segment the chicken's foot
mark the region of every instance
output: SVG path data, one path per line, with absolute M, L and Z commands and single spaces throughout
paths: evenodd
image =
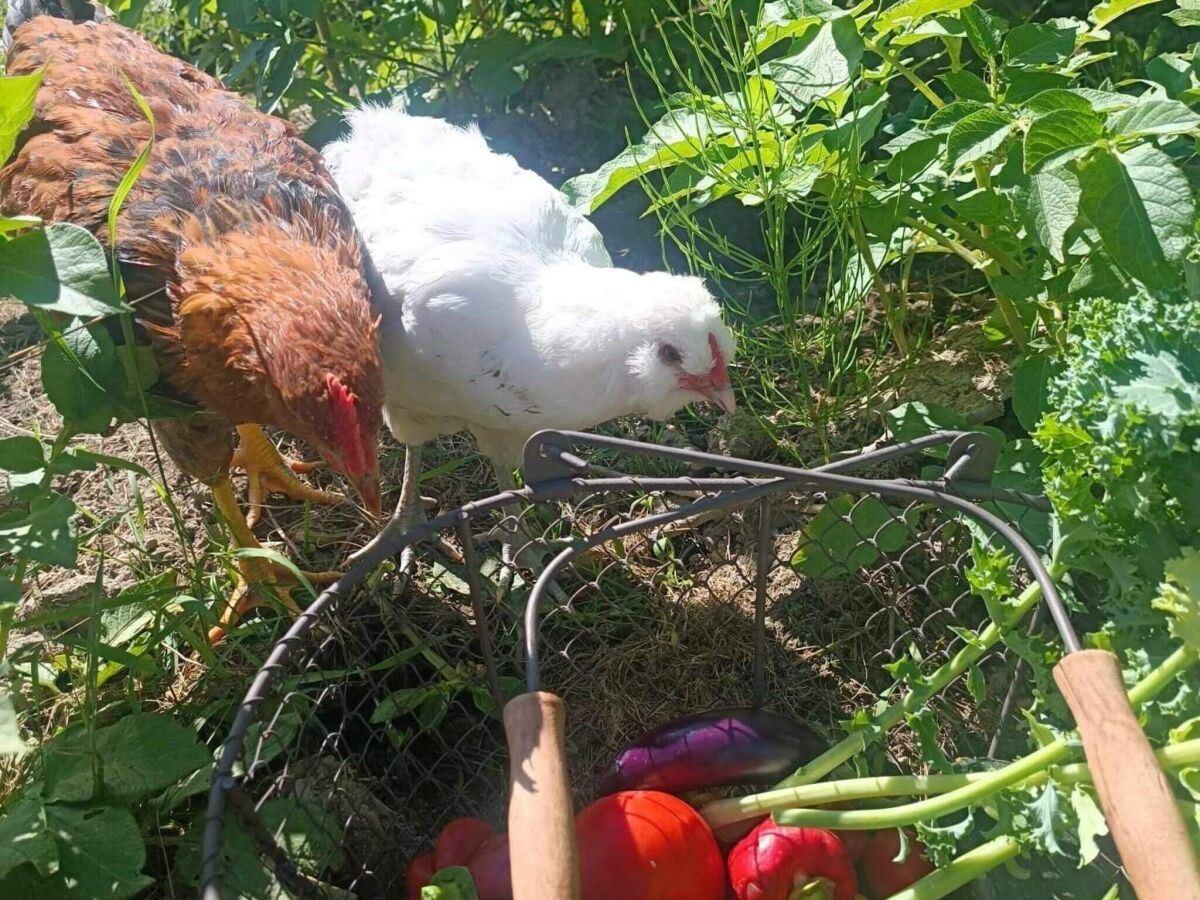
M 281 493 L 296 500 L 325 504 L 338 504 L 346 499 L 342 494 L 313 488 L 298 479 L 295 474 L 311 472 L 316 466 L 312 463 L 285 459 L 258 424 L 237 425 L 240 441 L 231 465 L 245 470 L 248 476 L 248 511 L 244 519 L 249 528 L 254 528 L 260 520 L 265 499 L 272 493 Z
M 238 583 L 232 594 L 218 609 L 218 624 L 209 631 L 209 641 L 214 644 L 220 641 L 230 626 L 249 610 L 266 602 L 272 593 L 294 615 L 300 615 L 301 609 L 291 595 L 291 590 L 299 584 L 294 572 L 268 559 L 255 556 L 242 556 L 236 562 L 239 572 Z M 261 545 L 253 533 L 249 524 L 238 503 L 232 482 L 228 476 L 222 476 L 213 487 L 214 502 L 230 531 L 235 546 L 244 549 L 262 549 Z M 312 572 L 300 571 L 311 584 L 330 584 L 343 574 L 337 571 Z

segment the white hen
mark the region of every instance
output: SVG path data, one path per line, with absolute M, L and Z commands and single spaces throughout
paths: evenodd
M 408 447 L 402 503 L 408 515 L 415 515 L 419 446 L 438 435 L 468 430 L 493 462 L 500 487 L 508 489 L 525 440 L 542 428 L 585 429 L 618 416 L 640 414 L 665 419 L 691 401 L 708 399 L 727 413 L 735 408 L 726 367 L 734 352 L 734 339 L 701 279 L 660 273 L 638 274 L 613 267 L 598 230 L 542 178 L 488 148 L 479 130 L 385 108 L 365 108 L 348 114 L 349 136 L 326 147 L 324 155 L 392 297 L 383 306 L 379 337 L 385 372 L 386 416 L 392 432 Z

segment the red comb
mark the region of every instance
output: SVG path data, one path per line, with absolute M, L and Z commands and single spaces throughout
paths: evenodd
M 367 455 L 363 446 L 357 409 L 357 398 L 334 374 L 326 374 L 326 385 L 331 405 L 336 440 L 342 453 L 347 474 L 353 476 L 365 474 L 368 469 Z
M 729 379 L 725 360 L 716 337 L 711 331 L 708 335 L 708 341 L 712 354 L 713 364 L 710 370 L 710 378 L 713 385 L 718 388 L 729 386 Z

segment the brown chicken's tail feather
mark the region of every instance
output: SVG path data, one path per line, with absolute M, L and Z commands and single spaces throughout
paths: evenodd
M 90 0 L 10 0 L 4 21 L 3 34 L 3 46 L 6 53 L 11 46 L 15 32 L 23 23 L 41 15 L 47 15 L 77 22 L 90 21 L 102 21 L 113 16 L 112 11 L 101 3 Z

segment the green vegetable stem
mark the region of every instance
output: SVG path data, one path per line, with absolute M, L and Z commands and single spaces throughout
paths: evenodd
M 768 812 L 775 812 L 776 821 L 787 825 L 852 830 L 889 828 L 937 818 L 978 803 L 1003 789 L 1027 783 L 1034 785 L 1046 779 L 1048 767 L 1064 762 L 1079 750 L 1077 743 L 1060 738 L 994 772 L 965 775 L 911 777 L 907 779 L 858 779 L 807 788 L 778 790 L 712 804 L 704 811 L 715 828 Z M 1186 647 L 1178 649 L 1129 692 L 1130 702 L 1135 709 L 1158 694 L 1198 660 L 1198 653 Z M 893 795 L 903 786 L 904 793 L 933 792 L 940 788 L 946 792 L 914 803 L 878 810 L 794 809 L 800 793 L 803 802 L 812 802 L 812 795 L 817 794 L 823 802 Z M 1164 764 L 1190 765 L 1200 750 L 1200 742 L 1188 741 L 1159 752 L 1159 760 Z M 1072 772 L 1082 781 L 1087 766 L 1072 767 Z M 855 787 L 862 782 L 875 782 L 871 792 Z
M 932 872 L 905 889 L 891 896 L 888 900 L 937 900 L 949 894 L 1016 856 L 1020 849 L 1020 842 L 1012 836 L 1004 835 L 987 842 L 963 854 L 948 864 Z
M 872 718 L 869 728 L 850 735 L 776 786 L 775 791 L 709 803 L 701 812 L 714 830 L 750 818 L 768 809 L 759 805 L 760 798 L 786 789 L 798 787 L 815 782 L 866 748 L 869 735 L 875 731 L 887 731 L 904 721 L 906 714 L 914 711 L 964 673 L 1001 639 L 1003 628 L 992 621 L 973 641 L 935 671 L 926 684 L 912 689 L 900 700 Z M 1006 628 L 1010 628 L 1022 619 L 1041 600 L 1041 591 L 1035 582 L 1026 588 L 1019 597 Z M 1062 577 L 1062 568 L 1053 562 L 1049 569 L 1052 578 Z

